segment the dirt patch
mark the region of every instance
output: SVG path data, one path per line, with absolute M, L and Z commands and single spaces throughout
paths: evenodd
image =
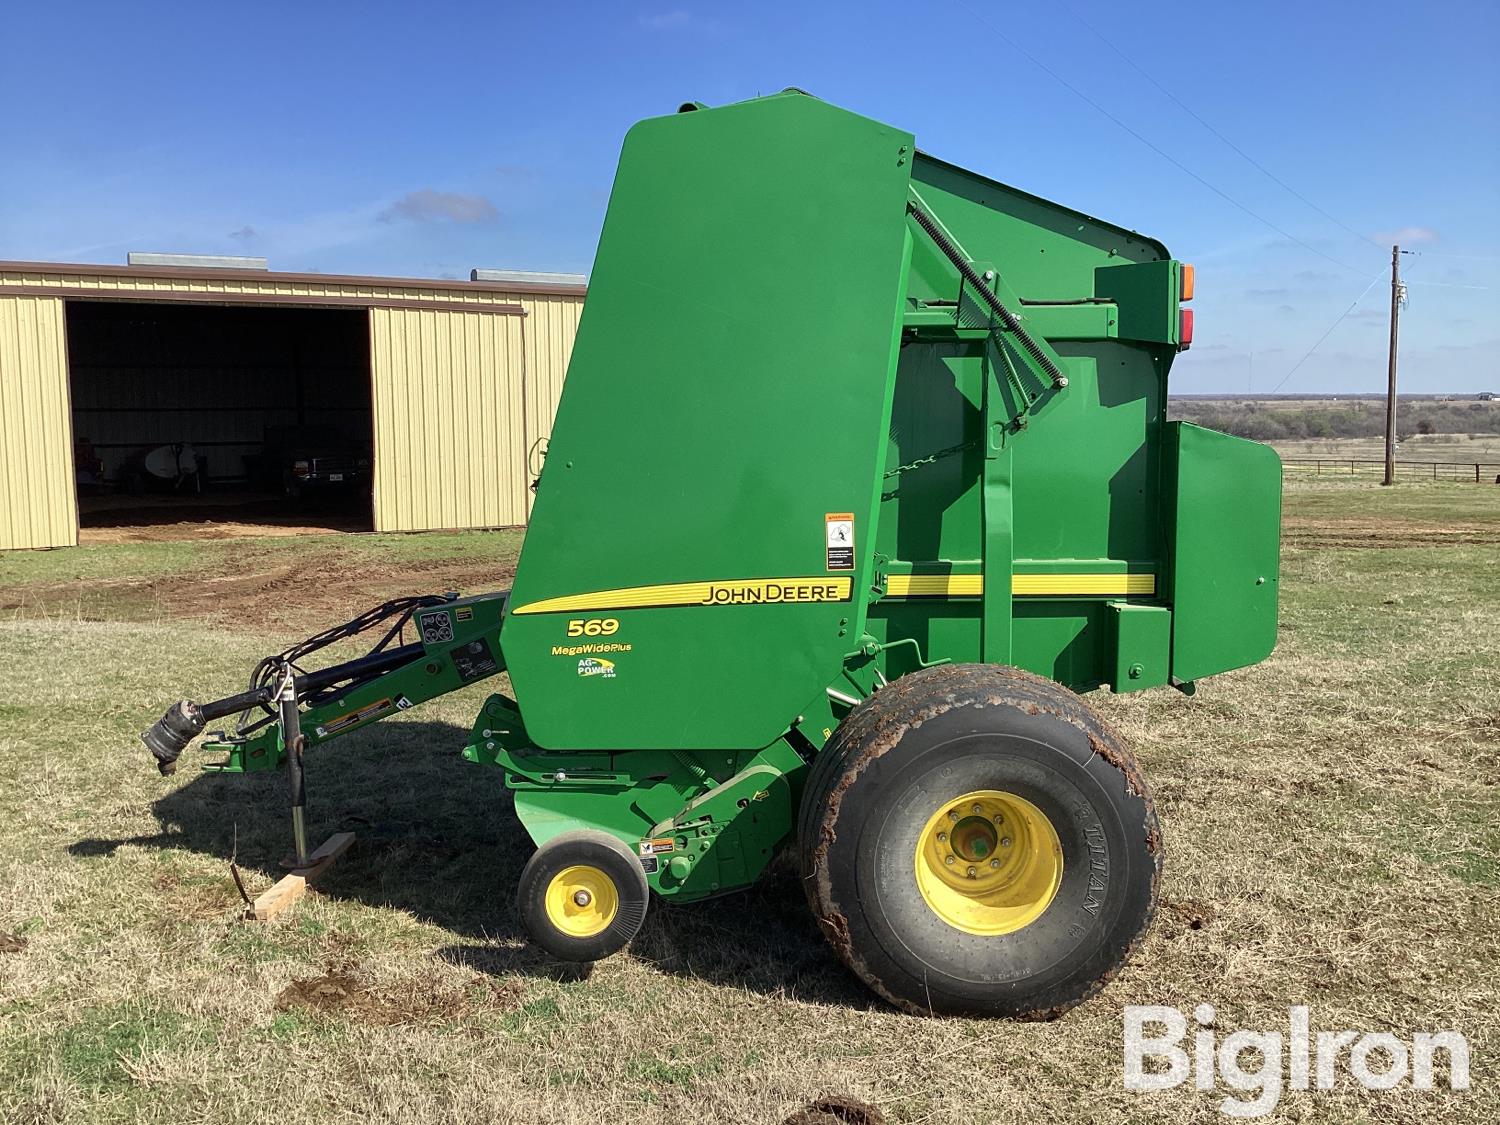
M 274 523 L 203 520 L 110 527 L 86 527 L 79 530 L 79 545 L 90 545 L 205 540 L 222 540 L 255 537 L 282 537 L 316 535 L 339 535 L 368 529 L 363 526 L 351 526 L 347 528 L 303 524 L 299 522 Z
M 1201 930 L 1208 927 L 1216 916 L 1212 906 L 1195 900 L 1183 900 L 1181 901 L 1163 901 L 1161 905 L 1166 915 L 1171 921 L 1176 923 L 1170 936 L 1180 936 L 1183 932 Z
M 887 1118 L 878 1107 L 847 1095 L 832 1095 L 816 1100 L 801 1108 L 785 1119 L 784 1125 L 885 1125 Z
M 318 977 L 292 981 L 278 996 L 275 1005 L 278 1012 L 299 1008 L 321 1013 L 351 1016 L 363 1022 L 382 1025 L 397 1022 L 397 1013 L 384 1001 L 373 994 L 351 975 L 343 972 L 330 972 Z
M 315 550 L 289 563 L 278 552 L 260 551 L 248 546 L 234 557 L 232 570 L 204 571 L 153 578 L 91 579 L 28 587 L 11 608 L 43 607 L 53 611 L 77 612 L 85 619 L 119 619 L 121 607 L 131 607 L 128 616 L 224 621 L 298 633 L 325 628 L 393 597 L 453 591 L 471 595 L 507 588 L 514 576 L 514 565 L 481 564 L 462 556 L 404 561 L 396 564 L 351 562 L 328 540 L 330 548 Z
M 1344 518 L 1286 516 L 1283 522 L 1283 536 L 1287 545 L 1308 548 L 1354 548 L 1377 549 L 1484 545 L 1500 544 L 1500 523 L 1462 522 L 1431 524 L 1408 520 L 1386 520 L 1366 518 Z
M 331 557 L 313 560 L 258 573 L 209 577 L 183 576 L 146 583 L 146 588 L 165 613 L 175 618 L 232 618 L 275 626 L 326 627 L 394 597 L 455 591 L 469 595 L 507 588 L 515 572 L 511 566 L 478 567 L 464 559 L 429 560 L 376 571 Z
M 519 1005 L 521 989 L 516 981 L 476 980 L 465 985 L 431 979 L 403 986 L 398 995 L 385 993 L 363 983 L 349 969 L 331 968 L 321 976 L 293 981 L 277 996 L 276 1011 L 298 1009 L 349 1018 L 374 1026 L 452 1022 L 476 1010 L 512 1010 Z
M 325 498 L 320 502 L 295 505 L 283 499 L 258 492 L 216 490 L 200 495 L 163 495 L 133 496 L 121 493 L 79 497 L 81 544 L 225 539 L 252 536 L 314 535 L 370 531 L 371 525 L 369 505 L 354 498 Z
M 22 936 L 6 932 L 0 930 L 0 953 L 18 953 L 24 951 L 27 945 L 26 939 Z

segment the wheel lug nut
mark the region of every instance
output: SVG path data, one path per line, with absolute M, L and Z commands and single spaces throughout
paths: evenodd
M 998 869 L 1000 865 L 1000 861 L 997 859 L 992 859 L 990 862 L 990 867 L 993 869 Z
M 1012 842 L 1009 837 L 1003 837 L 1000 842 L 1002 847 L 1010 847 Z
M 975 878 L 977 875 L 977 869 L 973 866 L 969 866 L 967 869 L 967 876 L 970 878 Z
M 937 835 L 938 842 L 942 842 L 946 841 L 948 837 L 946 832 L 939 832 Z
M 946 856 L 944 862 L 948 865 L 953 865 L 955 861 L 955 857 L 951 854 Z
M 586 890 L 580 889 L 574 893 L 573 900 L 578 907 L 587 907 L 591 902 L 591 894 Z
M 982 805 L 976 801 L 972 806 L 972 811 L 979 814 L 982 810 Z
M 957 821 L 959 817 L 957 810 L 951 810 L 948 814 L 949 819 L 953 821 Z
M 1003 814 L 997 814 L 994 818 L 996 824 L 1004 824 L 1004 818 Z

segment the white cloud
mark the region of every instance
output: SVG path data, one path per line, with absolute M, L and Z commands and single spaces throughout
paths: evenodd
M 381 222 L 408 221 L 420 222 L 449 221 L 460 223 L 481 223 L 491 221 L 499 216 L 493 203 L 484 196 L 440 191 L 425 188 L 408 193 L 380 212 L 377 217 Z

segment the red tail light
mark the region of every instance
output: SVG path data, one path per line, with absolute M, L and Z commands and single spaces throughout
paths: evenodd
M 1194 312 L 1190 309 L 1180 309 L 1179 342 L 1179 351 L 1185 351 L 1191 346 L 1194 326 Z

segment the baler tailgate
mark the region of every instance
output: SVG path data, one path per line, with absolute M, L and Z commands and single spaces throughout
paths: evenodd
M 1270 655 L 1276 641 L 1279 574 L 1281 463 L 1275 451 L 1268 446 L 1177 421 L 1168 426 L 1167 458 L 1175 468 L 1175 512 L 1173 526 L 1170 600 L 1173 607 L 1172 675 L 1184 682 L 1257 663 Z

